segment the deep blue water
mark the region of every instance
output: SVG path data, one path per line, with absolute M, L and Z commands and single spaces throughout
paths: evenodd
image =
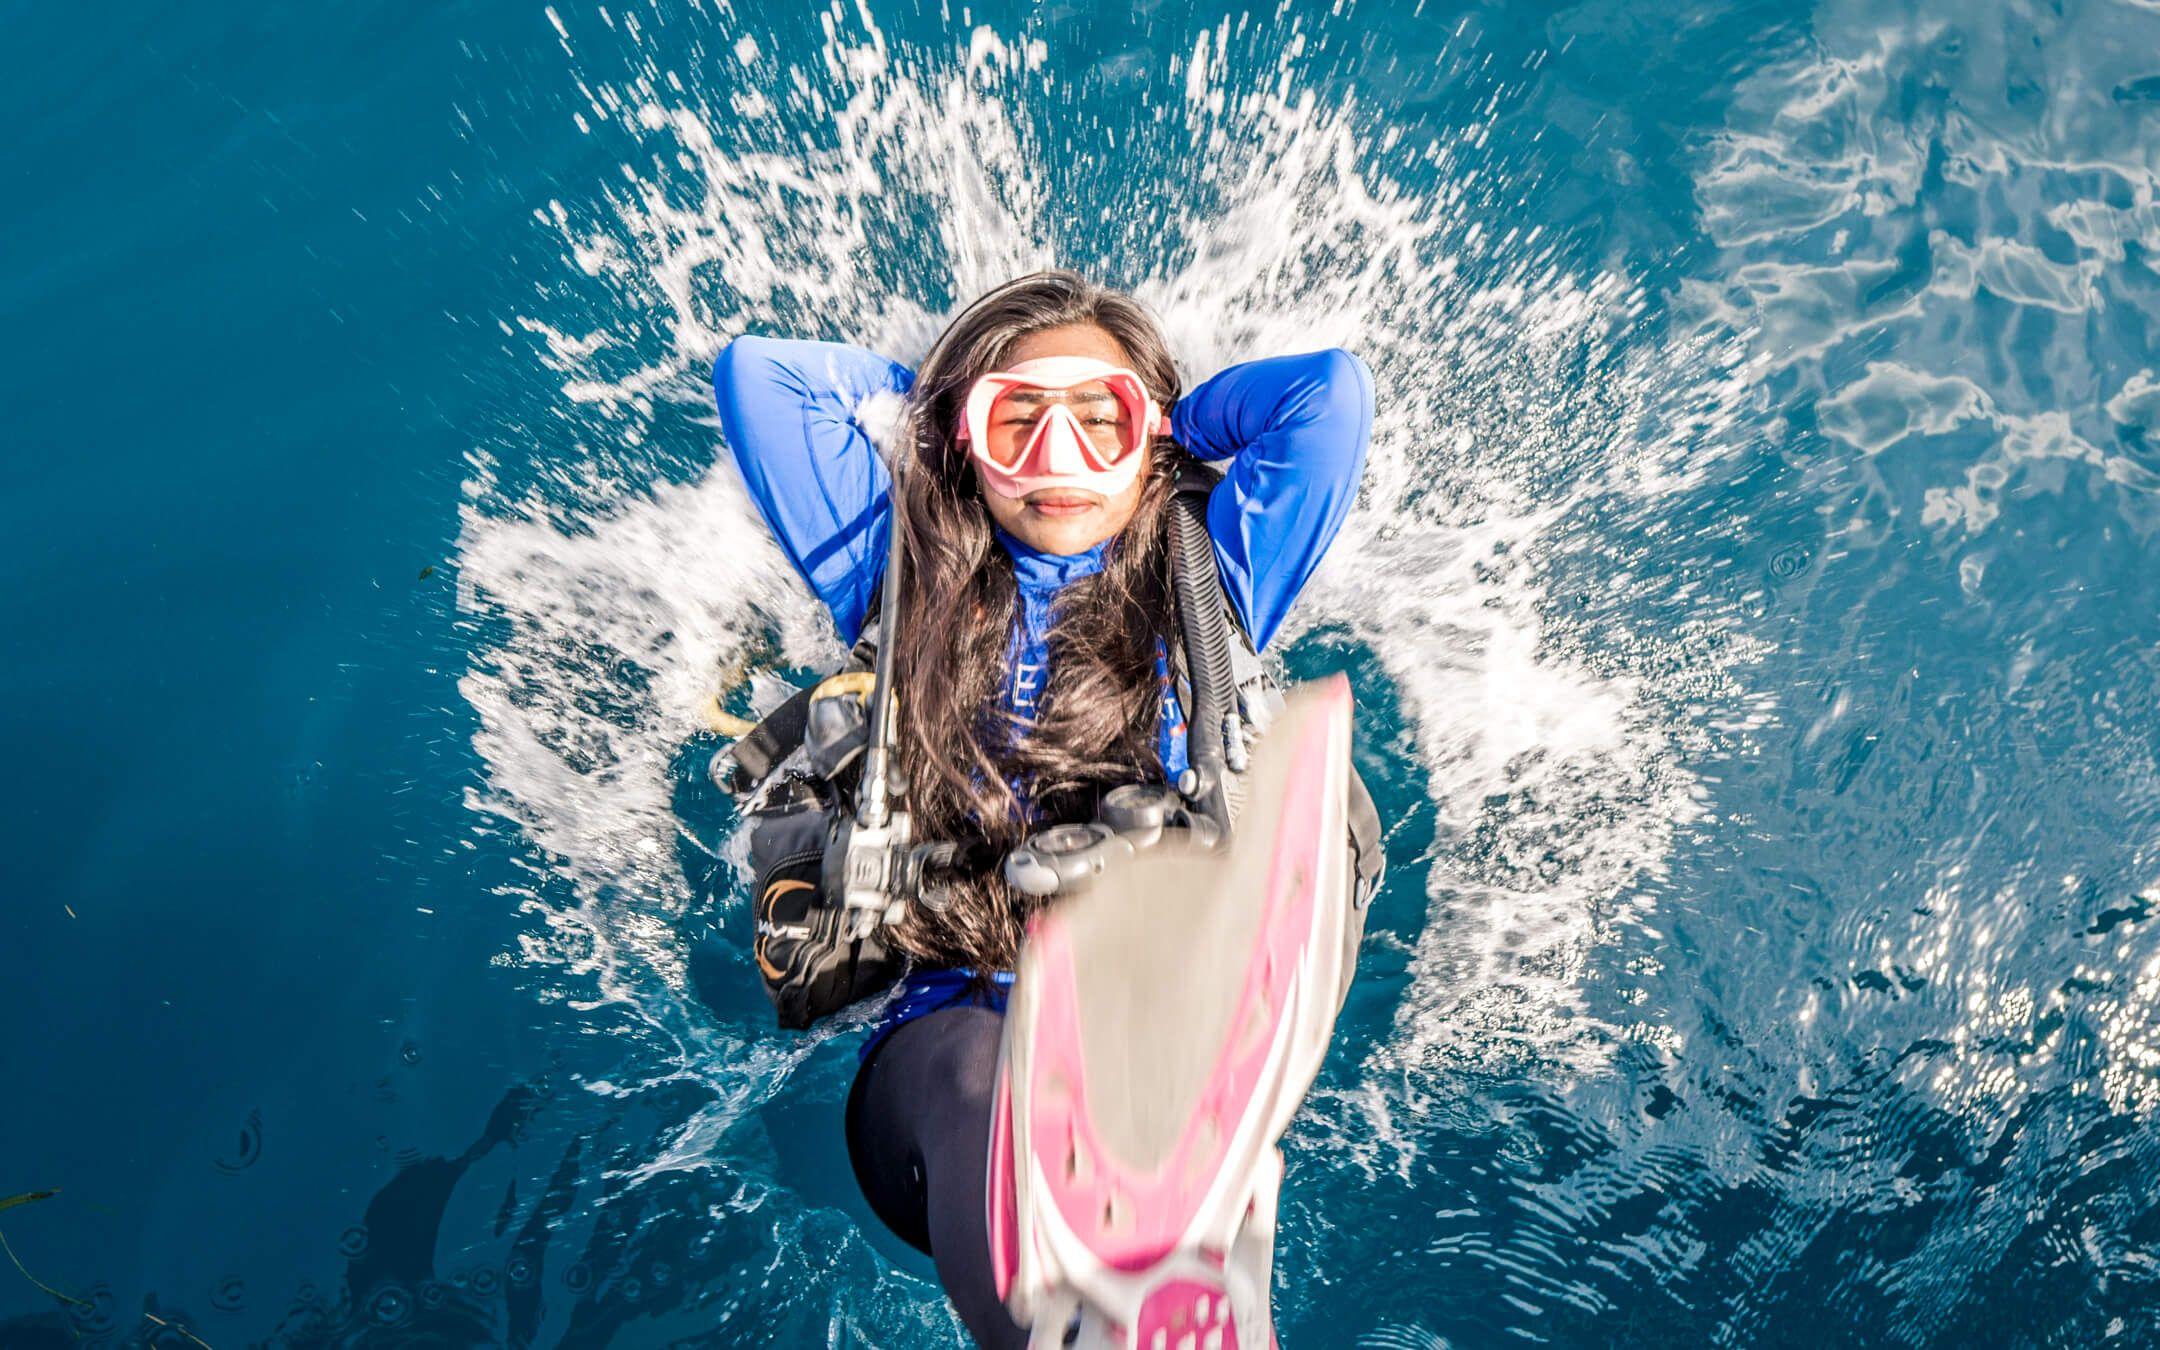
M 1394 865 L 1330 1066 L 1291 1138 L 1277 1305 L 1287 1346 L 2160 1345 L 2160 194 L 2160 11 L 2148 4 L 1310 6 L 1242 19 L 1194 7 L 761 10 L 487 2 L 449 5 L 7 7 L 0 282 L 6 907 L 0 930 L 0 1193 L 60 1191 L 0 1216 L 11 1251 L 68 1305 L 0 1266 L 0 1344 L 489 1344 L 946 1345 L 957 1338 L 925 1263 L 881 1232 L 853 1189 L 838 1131 L 853 1039 L 774 1033 L 744 952 L 726 809 L 700 781 L 703 695 L 744 706 L 831 654 L 743 508 L 698 386 L 713 343 L 745 328 L 874 342 L 912 358 L 957 299 L 1051 257 L 1138 288 L 1164 311 L 1190 371 L 1298 342 L 1347 341 L 1375 364 L 1382 415 L 1371 491 L 1286 658 L 1293 672 L 1352 669 Z

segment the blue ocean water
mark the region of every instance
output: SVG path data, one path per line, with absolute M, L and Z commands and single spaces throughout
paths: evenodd
M 1381 411 L 1367 491 L 1284 656 L 1294 674 L 1350 668 L 1393 861 L 1333 1057 L 1290 1138 L 1277 1302 L 1287 1346 L 2160 1345 L 2160 358 L 2160 11 L 2148 0 L 1903 5 L 1289 4 L 1278 10 L 847 4 L 818 8 L 473 1 L 451 5 L 9 7 L 0 280 L 6 905 L 0 932 L 0 1195 L 58 1189 L 0 1217 L 22 1271 L 0 1266 L 0 1344 L 948 1345 L 959 1338 L 926 1263 L 882 1232 L 855 1192 L 837 1127 L 856 1033 L 777 1034 L 747 961 L 730 813 L 701 780 L 708 700 L 744 712 L 835 653 L 733 482 L 699 380 L 719 340 L 749 330 L 860 340 L 909 359 L 975 290 L 1051 260 L 1133 287 L 1162 312 L 1190 375 L 1260 352 L 1342 341 L 1375 366 Z

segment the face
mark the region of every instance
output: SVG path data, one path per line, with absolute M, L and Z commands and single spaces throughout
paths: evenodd
M 1131 519 L 1147 476 L 1147 444 L 1135 451 L 1142 457 L 1140 472 L 1126 488 L 1113 496 L 1072 488 L 1042 488 L 1022 498 L 1006 497 L 991 489 L 977 467 L 977 483 L 997 525 L 1037 551 L 1061 555 L 1083 553 L 1117 534 Z M 1002 461 L 1017 457 L 1046 404 L 1062 401 L 1098 443 L 1114 443 L 1126 414 L 1118 400 L 1098 381 L 1059 392 L 1016 390 L 994 405 L 988 428 L 988 451 Z M 1044 357 L 1080 356 L 1129 367 L 1130 357 L 1109 333 L 1089 323 L 1045 330 L 1024 336 L 1008 354 L 1007 367 Z

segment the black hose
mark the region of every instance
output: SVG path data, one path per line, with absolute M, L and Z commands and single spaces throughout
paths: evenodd
M 1228 777 L 1224 736 L 1233 690 L 1234 677 L 1227 625 L 1221 621 L 1221 583 L 1205 518 L 1205 494 L 1180 491 L 1173 495 L 1171 517 L 1174 587 L 1182 618 L 1186 665 L 1193 706 L 1187 710 L 1187 755 L 1193 778 L 1191 785 L 1179 784 L 1185 796 L 1227 830 L 1230 824 L 1226 785 Z

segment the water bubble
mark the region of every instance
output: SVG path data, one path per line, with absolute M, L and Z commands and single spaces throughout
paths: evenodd
M 170 1320 L 150 1323 L 147 1335 L 143 1336 L 138 1343 L 150 1350 L 195 1350 L 202 1343 L 194 1335 Z
M 340 1254 L 349 1259 L 356 1259 L 366 1254 L 370 1245 L 370 1231 L 364 1224 L 355 1224 L 347 1228 L 340 1234 L 336 1245 Z
M 67 1317 L 70 1324 L 79 1335 L 96 1338 L 112 1331 L 116 1323 L 116 1308 L 114 1295 L 109 1285 L 101 1283 L 92 1287 L 84 1296 L 68 1305 Z
M 259 1160 L 262 1146 L 262 1119 L 259 1108 L 249 1112 L 238 1134 L 234 1153 L 215 1159 L 215 1165 L 219 1171 L 229 1174 L 237 1173 L 251 1167 Z
M 672 1281 L 673 1273 L 671 1265 L 664 1261 L 654 1261 L 648 1269 L 647 1277 L 655 1287 L 664 1287 Z
M 324 1330 L 330 1321 L 312 1285 L 304 1285 L 287 1310 L 283 1319 L 283 1329 L 290 1335 L 312 1336 Z
M 474 1268 L 470 1273 L 469 1286 L 476 1294 L 485 1295 L 492 1294 L 499 1286 L 501 1276 L 495 1268 L 487 1266 Z
M 572 1264 L 563 1271 L 562 1280 L 564 1286 L 574 1293 L 581 1294 L 589 1290 L 593 1282 L 593 1272 L 587 1263 L 581 1261 Z
M 227 1276 L 218 1282 L 214 1288 L 211 1297 L 212 1307 L 220 1311 L 229 1312 L 239 1311 L 244 1307 L 245 1285 L 240 1276 Z
M 421 1285 L 419 1291 L 419 1304 L 426 1309 L 433 1310 L 442 1307 L 448 1298 L 448 1288 L 439 1281 L 429 1280 Z
M 394 1283 L 386 1283 L 376 1288 L 366 1302 L 366 1315 L 376 1325 L 389 1327 L 403 1324 L 411 1315 L 414 1301 L 402 1287 Z
M 522 1255 L 514 1255 L 505 1263 L 504 1276 L 512 1287 L 521 1288 L 529 1286 L 536 1278 L 537 1272 L 535 1265 L 529 1258 Z
M 399 1057 L 406 1066 L 417 1066 L 421 1061 L 421 1051 L 417 1043 L 411 1040 L 405 1040 L 399 1052 Z
M 1774 580 L 1783 581 L 1799 576 L 1807 569 L 1812 557 L 1811 549 L 1805 544 L 1793 544 L 1779 550 L 1770 558 L 1767 568 L 1768 575 Z

